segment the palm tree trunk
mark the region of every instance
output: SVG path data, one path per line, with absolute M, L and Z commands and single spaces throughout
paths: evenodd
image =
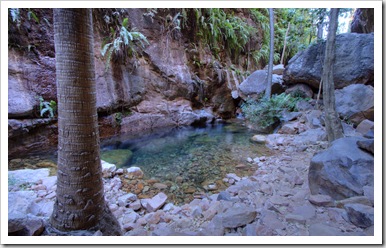
M 101 167 L 99 145 L 99 135 L 96 105 L 96 92 L 93 43 L 92 9 L 54 9 L 54 37 L 56 56 L 56 72 L 58 107 L 58 171 L 56 199 L 53 212 L 50 221 L 52 227 L 60 231 L 87 230 L 101 230 L 106 235 L 120 235 L 120 226 L 105 203 Z M 106 217 L 112 225 L 105 232 L 105 225 Z
M 326 44 L 325 56 L 322 76 L 323 88 L 323 102 L 325 111 L 326 127 L 327 134 L 329 143 L 339 138 L 343 137 L 343 129 L 339 118 L 335 108 L 335 90 L 333 76 L 334 68 L 333 64 L 335 59 L 335 40 L 338 22 L 339 9 L 332 8 L 330 12 L 330 20 L 328 34 Z

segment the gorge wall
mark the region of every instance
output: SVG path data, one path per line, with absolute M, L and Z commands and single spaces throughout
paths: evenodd
M 238 101 L 231 98 L 231 91 L 236 89 L 236 85 L 245 79 L 240 74 L 234 73 L 237 68 L 226 53 L 216 58 L 204 44 L 198 41 L 193 32 L 194 25 L 189 29 L 178 31 L 171 29 L 166 20 L 171 16 L 166 12 L 159 12 L 156 19 L 147 15 L 148 9 L 124 9 L 116 10 L 96 9 L 93 14 L 94 24 L 94 46 L 97 93 L 97 104 L 101 138 L 109 137 L 116 134 L 146 130 L 167 126 L 189 125 L 195 123 L 211 121 L 215 118 L 234 118 Z M 56 100 L 55 59 L 52 9 L 33 9 L 35 15 L 39 18 L 39 22 L 30 17 L 26 9 L 20 9 L 20 25 L 16 25 L 9 16 L 8 83 L 9 153 L 10 157 L 33 151 L 41 151 L 56 147 L 57 137 L 57 124 L 55 119 L 41 118 L 39 106 L 39 96 L 46 101 Z M 131 30 L 139 31 L 146 36 L 149 43 L 144 49 L 137 49 L 139 56 L 124 58 L 113 55 L 107 69 L 106 60 L 101 54 L 101 49 L 109 34 L 106 18 L 111 18 L 115 15 L 127 16 Z M 242 53 L 237 59 L 247 61 Z M 176 17 L 178 13 L 170 13 Z

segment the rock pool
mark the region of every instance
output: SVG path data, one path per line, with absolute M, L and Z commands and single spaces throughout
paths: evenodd
M 249 139 L 256 133 L 246 128 L 239 119 L 228 123 L 219 123 L 202 127 L 185 127 L 162 129 L 150 134 L 141 134 L 136 136 L 122 135 L 103 140 L 101 144 L 101 158 L 107 162 L 116 164 L 118 168 L 140 167 L 145 177 L 141 180 L 129 180 L 121 176 L 124 190 L 137 194 L 139 198 L 151 197 L 161 191 L 165 192 L 168 196 L 169 200 L 177 204 L 190 201 L 195 198 L 199 198 L 207 193 L 217 193 L 230 185 L 223 181 L 227 174 L 233 173 L 240 177 L 250 175 L 257 169 L 257 165 L 246 161 L 248 157 L 252 158 L 270 155 L 271 151 L 263 145 L 254 143 Z M 9 160 L 9 170 L 28 168 L 32 169 L 43 168 L 50 168 L 52 175 L 56 174 L 56 150 L 50 153 L 30 156 Z
M 200 128 L 194 127 L 183 127 L 158 131 L 158 132 L 138 138 L 126 136 L 115 137 L 102 142 L 102 157 L 108 155 L 113 160 L 126 161 L 117 167 L 126 168 L 133 166 L 140 167 L 145 175 L 145 179 L 157 180 L 165 185 L 162 190 L 172 194 L 176 203 L 184 199 L 192 199 L 206 192 L 218 192 L 226 188 L 222 179 L 229 173 L 234 173 L 238 176 L 245 176 L 256 170 L 256 165 L 247 162 L 248 157 L 254 158 L 269 154 L 269 150 L 263 145 L 253 143 L 249 140 L 255 133 L 245 127 L 242 122 L 234 121 L 230 123 L 221 123 Z M 110 155 L 117 151 L 117 157 Z

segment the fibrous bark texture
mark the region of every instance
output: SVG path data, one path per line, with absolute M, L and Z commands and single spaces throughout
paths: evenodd
M 96 104 L 96 92 L 93 45 L 93 33 L 91 9 L 54 9 L 54 26 L 55 36 L 57 92 L 58 104 L 58 165 L 57 196 L 50 222 L 53 227 L 61 231 L 88 230 L 95 230 L 100 229 L 104 235 L 120 235 L 119 225 L 105 203 L 99 150 L 99 137 Z

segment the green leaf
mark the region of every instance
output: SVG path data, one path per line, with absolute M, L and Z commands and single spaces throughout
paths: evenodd
M 39 19 L 38 18 L 33 11 L 29 10 L 28 13 L 28 17 L 29 21 L 32 15 L 32 17 L 35 21 L 36 22 L 39 24 Z
M 124 20 L 122 22 L 122 26 L 127 29 L 128 25 L 128 18 L 124 18 Z
M 101 51 L 101 55 L 104 56 L 105 56 L 106 53 L 109 48 L 113 43 L 107 43 L 103 48 Z

